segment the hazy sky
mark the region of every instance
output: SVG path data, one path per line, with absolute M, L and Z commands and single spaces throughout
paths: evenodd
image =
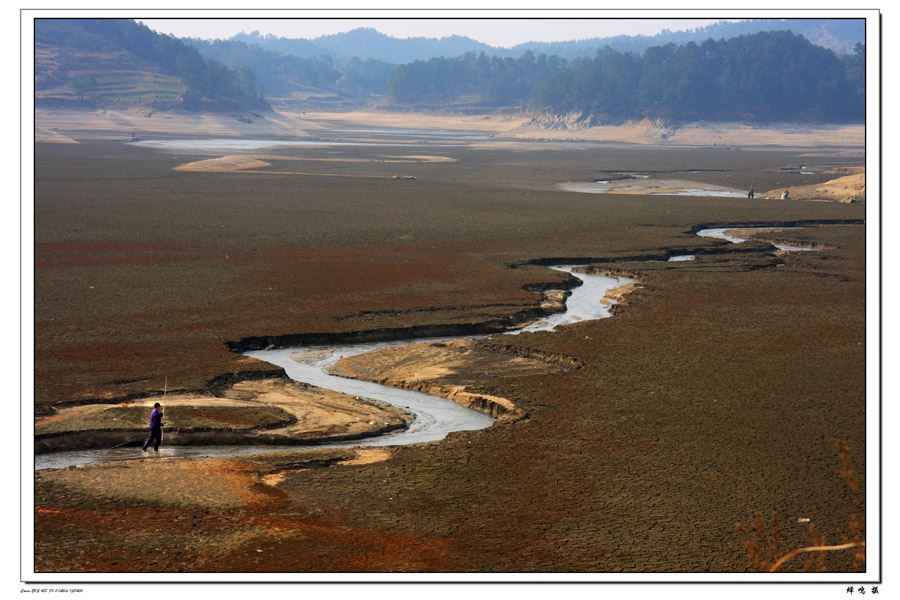
M 722 19 L 451 19 L 273 19 L 146 19 L 141 21 L 156 32 L 173 34 L 177 37 L 195 37 L 205 39 L 224 39 L 241 32 L 250 33 L 254 31 L 290 38 L 314 38 L 324 35 L 348 31 L 360 27 L 370 27 L 390 36 L 401 38 L 414 37 L 444 37 L 456 34 L 468 37 L 493 46 L 508 47 L 528 41 L 566 41 L 620 35 L 653 35 L 665 29 L 680 30 L 695 28 L 717 22 Z

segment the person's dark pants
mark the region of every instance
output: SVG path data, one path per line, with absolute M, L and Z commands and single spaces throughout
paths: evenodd
M 146 451 L 150 444 L 153 443 L 155 451 L 158 451 L 162 436 L 162 427 L 151 429 L 150 436 L 143 446 L 142 450 Z

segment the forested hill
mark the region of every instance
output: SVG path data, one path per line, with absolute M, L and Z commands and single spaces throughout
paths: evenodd
M 365 98 L 371 95 L 382 95 L 387 94 L 389 75 L 396 65 L 371 58 L 364 60 L 355 57 L 339 65 L 328 56 L 305 58 L 293 55 L 287 55 L 235 40 L 221 40 L 209 41 L 186 38 L 185 42 L 196 48 L 203 55 L 221 62 L 239 71 L 250 69 L 255 73 L 258 84 L 268 98 L 283 98 L 317 91 L 334 93 L 348 99 Z
M 530 98 L 535 87 L 564 73 L 568 63 L 557 56 L 535 55 L 529 51 L 519 59 L 512 58 L 488 57 L 483 53 L 476 57 L 473 52 L 453 59 L 434 58 L 428 61 L 419 61 L 396 67 L 391 75 L 389 89 L 392 101 L 401 104 L 435 107 L 443 105 L 461 105 L 494 107 L 522 105 Z
M 842 55 L 852 54 L 856 44 L 865 42 L 865 21 L 861 19 L 753 19 L 734 22 L 723 21 L 699 28 L 681 31 L 664 31 L 651 36 L 641 35 L 626 35 L 577 41 L 559 42 L 528 42 L 509 49 L 511 55 L 518 56 L 527 49 L 537 53 L 555 54 L 568 59 L 590 56 L 600 49 L 610 47 L 618 51 L 642 53 L 651 47 L 662 46 L 672 43 L 682 45 L 692 42 L 700 44 L 709 39 L 724 39 L 770 31 L 788 31 L 804 37 L 812 43 Z
M 189 38 L 183 41 L 198 50 L 202 55 L 227 65 L 239 71 L 249 69 L 254 73 L 262 92 L 270 97 L 286 96 L 301 88 L 333 89 L 341 75 L 330 59 L 315 57 L 306 58 L 293 55 L 286 55 L 254 45 L 232 40 L 204 40 Z
M 391 76 L 390 95 L 395 103 L 409 105 L 518 105 L 556 115 L 576 113 L 579 118 L 594 124 L 644 118 L 657 118 L 674 121 L 713 120 L 826 122 L 851 122 L 864 120 L 865 93 L 864 46 L 858 44 L 854 54 L 842 57 L 788 31 L 759 33 L 723 40 L 652 47 L 641 53 L 623 53 L 610 48 L 599 51 L 594 57 L 578 59 L 568 64 L 562 58 L 528 53 L 519 59 L 468 55 L 451 59 L 433 59 L 396 67 Z
M 723 40 L 648 48 L 642 56 L 605 51 L 590 60 L 579 61 L 564 73 L 542 82 L 534 91 L 530 101 L 555 113 L 577 112 L 602 118 L 619 119 L 645 117 L 683 120 L 810 121 L 862 121 L 865 115 L 864 50 L 860 45 L 857 53 L 844 59 L 789 32 L 765 32 Z
M 132 20 L 114 19 L 35 19 L 35 95 L 37 104 L 111 106 L 136 104 L 193 110 L 228 110 L 259 109 L 269 107 L 257 87 L 252 69 L 233 70 L 212 59 L 205 58 L 196 50 L 175 37 L 159 34 Z

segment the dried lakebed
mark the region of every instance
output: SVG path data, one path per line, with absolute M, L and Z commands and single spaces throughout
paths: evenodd
M 490 426 L 495 420 L 487 412 L 496 412 L 489 406 L 480 406 L 480 411 L 465 407 L 453 400 L 428 394 L 335 375 L 328 372 L 340 360 L 369 353 L 418 344 L 438 344 L 460 339 L 488 338 L 484 336 L 461 336 L 371 343 L 325 346 L 311 346 L 250 351 L 246 355 L 282 367 L 291 379 L 320 388 L 395 406 L 411 414 L 413 418 L 408 427 L 392 434 L 331 444 L 314 444 L 319 448 L 332 448 L 390 446 L 420 443 L 441 440 L 450 432 L 482 429 Z M 573 266 L 554 266 L 554 270 L 568 273 L 582 281 L 565 301 L 565 310 L 538 320 L 516 330 L 498 336 L 540 331 L 551 331 L 559 326 L 581 321 L 609 317 L 616 300 L 606 294 L 632 282 L 627 278 L 574 272 Z M 81 450 L 40 454 L 35 457 L 35 470 L 67 467 L 102 462 L 143 458 L 147 456 L 135 447 Z M 284 450 L 299 446 L 244 445 L 240 446 L 164 446 L 158 456 L 167 458 L 186 457 L 227 456 Z
M 438 345 L 458 340 L 471 340 L 491 337 L 486 334 L 365 343 L 290 347 L 248 351 L 243 354 L 282 368 L 292 380 L 318 388 L 399 408 L 413 417 L 408 426 L 392 433 L 337 443 L 300 442 L 296 445 L 166 446 L 158 455 L 167 458 L 186 457 L 230 456 L 278 451 L 305 445 L 321 448 L 380 447 L 414 444 L 441 440 L 451 432 L 484 429 L 493 424 L 497 406 L 491 407 L 492 398 L 475 398 L 481 403 L 469 401 L 477 410 L 445 397 L 334 374 L 340 361 L 370 354 L 417 345 Z M 549 268 L 572 275 L 582 281 L 565 301 L 565 310 L 545 317 L 518 329 L 495 335 L 499 337 L 527 332 L 550 331 L 562 325 L 612 316 L 610 309 L 617 301 L 610 292 L 634 282 L 627 278 L 576 272 L 574 266 L 550 266 Z M 35 469 L 62 468 L 93 463 L 144 458 L 144 454 L 134 448 L 118 448 L 49 452 L 35 456 Z M 695 235 L 737 243 L 745 242 L 753 232 L 798 229 L 802 227 L 732 227 L 700 229 Z M 779 243 L 773 245 L 780 251 L 811 251 L 817 248 Z M 693 261 L 694 255 L 671 256 L 670 261 Z

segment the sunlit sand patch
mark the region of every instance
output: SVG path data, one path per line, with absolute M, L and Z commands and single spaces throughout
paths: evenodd
M 201 172 L 234 172 L 249 169 L 256 169 L 264 167 L 271 166 L 269 163 L 262 161 L 253 156 L 245 155 L 231 155 L 213 159 L 209 159 L 188 163 L 173 168 L 178 171 Z
M 268 474 L 263 477 L 263 481 L 266 485 L 274 487 L 283 482 L 287 475 L 287 471 L 281 471 L 276 473 Z
M 392 454 L 390 448 L 382 447 L 384 448 L 357 448 L 353 458 L 340 461 L 336 465 L 343 466 L 366 465 L 384 461 L 390 458 Z M 288 474 L 299 473 L 308 469 L 290 469 L 262 475 L 262 482 L 267 485 L 273 487 L 277 486 L 285 480 Z
M 282 161 L 336 163 L 348 163 L 403 164 L 426 163 L 455 162 L 453 158 L 431 155 L 397 156 L 387 156 L 377 159 L 298 157 L 271 155 L 229 155 L 217 158 L 196 161 L 177 166 L 173 170 L 193 172 L 228 173 L 240 172 L 245 173 L 264 173 L 268 175 L 309 175 L 339 177 L 347 177 L 410 179 L 411 177 L 398 175 L 392 176 L 331 173 L 318 173 L 294 171 L 258 170 L 267 167 L 271 167 L 273 162 Z
M 379 448 L 357 448 L 355 458 L 343 461 L 337 464 L 346 466 L 355 465 L 362 465 L 371 464 L 384 461 L 391 457 L 391 449 L 384 447 Z
M 625 296 L 633 291 L 637 289 L 641 289 L 642 285 L 638 282 L 633 281 L 622 286 L 606 291 L 605 297 L 615 300 L 620 303 L 625 301 Z
M 829 174 L 839 174 L 843 176 L 822 183 L 786 188 L 780 188 L 766 192 L 769 197 L 779 198 L 786 189 L 791 200 L 805 200 L 838 202 L 842 203 L 863 202 L 866 198 L 865 168 L 841 168 L 823 172 Z
M 488 411 L 495 416 L 514 417 L 519 414 L 514 403 L 508 399 L 483 393 L 477 390 L 478 385 L 497 376 L 531 375 L 561 372 L 571 369 L 576 363 L 566 357 L 541 355 L 524 356 L 504 347 L 481 346 L 474 340 L 459 339 L 433 343 L 429 342 L 381 349 L 343 358 L 331 367 L 331 373 L 340 376 L 377 382 L 396 387 L 410 389 L 450 399 L 463 406 Z
M 237 121 L 234 117 L 225 113 L 182 113 L 159 111 L 142 107 L 115 110 L 109 109 L 101 111 L 85 108 L 36 108 L 34 114 L 36 123 L 41 129 L 66 131 L 77 137 L 84 135 L 92 137 L 101 136 L 119 140 L 130 139 L 133 130 L 138 138 L 150 132 L 155 135 L 194 135 L 206 137 L 233 137 L 246 135 L 303 138 L 310 136 L 305 130 L 321 128 L 295 115 L 275 112 L 266 113 L 265 117 L 253 116 L 253 123 L 249 124 Z
M 280 380 L 261 380 L 236 383 L 232 389 L 236 392 L 246 394 L 256 402 L 279 408 L 298 418 L 296 423 L 282 428 L 269 430 L 268 434 L 299 435 L 311 432 L 331 433 L 338 431 L 348 434 L 357 434 L 369 431 L 378 424 L 397 423 L 406 419 L 400 411 L 388 407 L 378 406 L 365 402 L 357 398 L 328 390 L 303 387 L 285 383 Z

